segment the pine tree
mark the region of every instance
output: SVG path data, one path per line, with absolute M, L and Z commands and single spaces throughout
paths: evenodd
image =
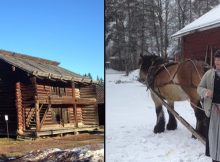
M 91 75 L 91 72 L 90 74 L 89 72 L 87 76 L 91 79 L 93 79 Z
M 181 50 L 181 40 L 171 39 L 171 35 L 185 26 L 217 5 L 219 0 L 145 0 L 106 0 L 105 7 L 105 59 L 114 59 L 111 63 L 112 68 L 118 70 L 126 70 L 127 74 L 132 70 L 138 68 L 138 61 L 140 54 L 154 54 L 165 57 L 170 56 Z

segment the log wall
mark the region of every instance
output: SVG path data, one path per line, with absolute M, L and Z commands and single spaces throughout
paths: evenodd
M 0 135 L 7 135 L 6 123 L 5 119 L 5 115 L 8 115 L 8 123 L 9 135 L 16 135 L 17 127 L 17 115 L 15 103 L 16 103 L 15 90 L 15 79 L 13 69 L 12 71 L 12 66 L 6 65 L 4 62 L 0 61 Z
M 73 93 L 72 94 L 72 89 L 73 88 L 68 85 L 69 87 L 64 87 L 63 85 L 59 87 L 59 85 L 52 85 L 48 82 L 41 81 L 37 80 L 35 85 L 34 86 L 35 83 L 29 79 L 29 81 L 24 81 L 21 83 L 17 84 L 16 92 L 17 100 L 17 108 L 18 112 L 24 116 L 22 121 L 18 120 L 18 125 L 20 129 L 25 130 L 36 130 L 37 123 L 36 123 L 35 96 L 35 92 L 38 98 L 46 97 L 51 96 L 67 96 L 72 97 Z M 75 114 L 73 105 L 66 105 L 68 104 L 59 105 L 39 104 L 39 111 L 40 129 L 52 128 L 50 127 L 53 126 L 57 125 L 58 127 L 63 124 L 63 127 L 68 126 L 75 127 Z M 82 123 L 82 107 L 78 106 L 76 110 L 78 123 Z M 65 116 L 65 121 L 59 121 L 59 123 L 56 119 L 56 112 L 60 112 L 63 117 Z M 78 87 L 76 87 L 75 90 L 75 96 L 76 98 L 80 98 L 80 92 Z M 63 109 L 67 109 L 64 112 Z M 62 92 L 60 90 L 61 88 Z M 22 107 L 19 106 L 22 105 Z M 36 91 L 35 89 L 36 86 Z
M 82 108 L 82 122 L 84 126 L 88 126 L 90 127 L 97 126 L 99 122 L 98 119 L 97 104 L 95 105 L 84 105 Z M 96 87 L 94 86 L 88 86 L 84 87 L 81 87 L 80 90 L 80 97 L 83 98 L 96 98 Z
M 8 115 L 9 121 L 8 119 L 9 130 L 9 134 L 16 134 L 17 128 L 17 115 L 15 105 L 15 84 L 9 80 L 1 79 L 0 82 L 0 134 L 1 134 L 5 135 L 7 132 L 6 128 L 5 115 Z
M 41 128 L 44 129 L 55 127 L 59 128 L 62 127 L 75 127 L 76 125 L 76 121 L 74 109 L 74 106 L 70 104 L 65 104 L 55 105 L 51 104 L 51 105 L 47 104 L 43 105 L 39 104 L 40 110 L 40 114 Z M 72 97 L 73 93 L 72 88 L 70 83 L 61 83 L 57 82 L 55 83 L 51 82 L 51 83 L 47 81 L 37 80 L 37 81 L 36 89 L 37 97 L 42 98 L 46 98 L 49 96 L 68 97 Z M 82 117 L 80 107 L 76 109 L 77 113 L 77 116 L 78 122 L 82 122 L 80 120 Z M 78 87 L 76 87 L 75 90 L 75 98 L 80 98 L 80 92 Z M 56 116 L 60 115 L 59 116 L 59 117 Z

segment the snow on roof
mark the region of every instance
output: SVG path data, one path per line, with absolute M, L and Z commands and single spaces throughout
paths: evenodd
M 187 25 L 183 28 L 171 36 L 172 37 L 179 37 L 190 34 L 191 33 L 198 32 L 196 31 L 201 31 L 213 28 L 218 27 L 220 26 L 220 4 L 218 5 L 208 12 L 191 23 Z

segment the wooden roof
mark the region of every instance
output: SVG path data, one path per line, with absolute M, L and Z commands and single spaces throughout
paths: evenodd
M 35 61 L 35 62 L 39 62 L 47 64 L 49 64 L 57 66 L 61 63 L 58 62 L 49 60 L 37 57 L 35 57 L 23 54 L 12 52 L 4 50 L 0 50 L 0 55 L 3 56 L 7 56 L 17 58 L 22 58 Z
M 61 80 L 68 81 L 80 82 L 85 83 L 96 83 L 96 81 L 94 81 L 86 77 L 84 77 L 80 75 L 58 66 L 59 64 L 58 62 L 44 59 L 30 56 L 21 54 L 14 53 L 2 50 L 0 50 L 0 60 L 4 60 L 3 61 L 16 67 L 34 76 L 41 77 L 45 77 L 45 78 Z

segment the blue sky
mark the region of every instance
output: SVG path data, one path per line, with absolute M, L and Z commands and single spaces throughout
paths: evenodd
M 94 80 L 98 76 L 104 78 L 104 0 L 1 0 L 0 3 L 1 8 L 0 11 L 0 49 L 2 49 L 48 59 L 60 62 L 60 66 L 80 74 L 91 73 Z

